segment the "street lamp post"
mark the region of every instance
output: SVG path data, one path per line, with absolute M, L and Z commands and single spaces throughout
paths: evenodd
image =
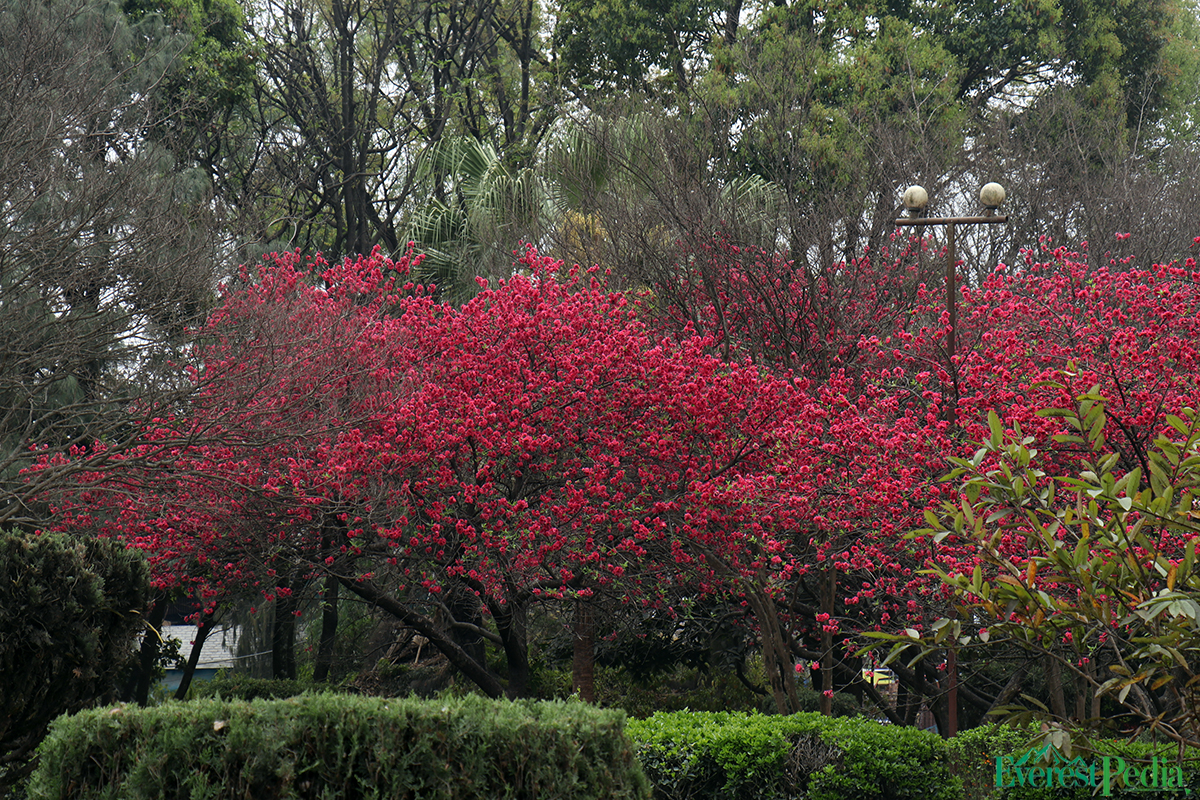
M 945 266 L 946 301 L 949 317 L 949 329 L 947 339 L 947 365 L 953 388 L 952 402 L 947 409 L 948 420 L 953 423 L 956 416 L 959 391 L 957 370 L 954 360 L 956 352 L 957 302 L 957 280 L 956 227 L 961 224 L 1005 224 L 1008 220 L 1007 215 L 999 215 L 995 212 L 1005 199 L 1005 189 L 995 182 L 983 185 L 979 197 L 985 213 L 981 216 L 937 217 L 925 217 L 929 197 L 925 189 L 918 185 L 909 186 L 903 196 L 903 202 L 910 216 L 894 220 L 897 226 L 926 226 L 941 225 L 947 228 L 947 246 Z
M 947 421 L 952 425 L 956 424 L 959 395 L 958 371 L 955 363 L 957 315 L 957 280 L 956 227 L 961 224 L 1005 224 L 1008 219 L 1007 215 L 999 215 L 995 212 L 1005 199 L 1005 191 L 999 183 L 989 182 L 982 187 L 979 198 L 984 210 L 983 216 L 941 217 L 925 217 L 929 197 L 925 189 L 917 184 L 907 188 L 903 196 L 903 203 L 910 216 L 894 220 L 897 226 L 921 226 L 944 225 L 947 230 L 947 247 L 945 267 L 946 299 L 949 322 L 947 341 L 947 368 L 952 384 L 952 399 L 946 409 Z M 957 732 L 957 668 L 956 649 L 952 641 L 947 658 L 948 685 L 947 694 L 947 736 L 954 736 Z

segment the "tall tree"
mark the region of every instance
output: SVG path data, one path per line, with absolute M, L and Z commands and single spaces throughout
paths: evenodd
M 159 117 L 151 135 L 170 146 L 179 159 L 198 162 L 213 171 L 223 154 L 229 117 L 249 96 L 255 76 L 253 59 L 244 29 L 244 14 L 238 0 L 123 0 L 122 8 L 133 24 L 143 24 L 155 19 L 188 43 L 173 68 L 157 88 Z
M 230 194 L 244 211 L 243 236 L 266 249 L 299 247 L 339 257 L 370 252 L 376 244 L 396 255 L 405 248 L 409 217 L 431 200 L 447 205 L 455 188 L 446 170 L 427 171 L 418 164 L 421 153 L 448 137 L 470 137 L 494 149 L 509 166 L 528 164 L 557 113 L 552 82 L 543 79 L 551 60 L 539 33 L 542 21 L 535 3 L 482 0 L 467 3 L 411 0 L 264 0 L 254 6 L 250 25 L 263 59 L 255 105 L 241 127 L 242 143 L 228 164 Z
M 607 54 L 585 63 L 622 63 L 632 48 L 648 59 L 645 92 L 654 95 L 664 131 L 650 148 L 656 168 L 633 179 L 649 187 L 654 203 L 631 201 L 596 220 L 614 243 L 626 227 L 659 228 L 670 241 L 692 229 L 703 239 L 736 219 L 740 203 L 721 203 L 721 188 L 752 177 L 771 187 L 772 224 L 730 231 L 736 239 L 772 250 L 783 245 L 797 266 L 824 275 L 869 247 L 876 250 L 890 232 L 904 185 L 921 182 L 940 203 L 934 213 L 971 213 L 977 186 L 997 178 L 1009 184 L 1015 237 L 992 229 L 966 236 L 958 247 L 970 265 L 1017 260 L 1019 247 L 1045 233 L 1072 241 L 1089 240 L 1103 257 L 1116 232 L 1145 230 L 1145 245 L 1134 238 L 1112 252 L 1136 256 L 1144 265 L 1185 255 L 1190 241 L 1182 236 L 1195 222 L 1175 193 L 1191 179 L 1198 158 L 1189 138 L 1165 137 L 1193 95 L 1197 40 L 1194 8 L 1165 0 L 1142 4 L 1101 4 L 1044 0 L 997 8 L 990 2 L 825 3 L 814 0 L 756 5 L 689 3 L 671 13 L 701 26 L 685 59 L 687 80 L 670 80 L 677 58 L 662 47 L 669 21 L 639 24 L 655 4 L 585 2 L 569 4 L 559 27 L 567 72 L 573 47 Z M 593 128 L 590 115 L 627 116 L 637 92 L 594 80 L 596 92 L 578 91 L 586 104 L 585 127 Z M 1170 218 L 1141 212 L 1158 200 L 1171 211 Z M 613 168 L 622 169 L 620 153 L 612 152 Z
M 115 5 L 97 0 L 51 0 L 28 3 L 14 0 L 0 4 L 0 75 L 6 98 L 0 105 L 0 520 L 30 525 L 44 513 L 37 498 L 49 474 L 28 484 L 17 475 L 34 449 L 84 447 L 101 437 L 118 450 L 130 437 L 125 410 L 135 402 L 147 407 L 179 388 L 172 378 L 156 373 L 187 326 L 198 318 L 212 285 L 215 267 L 209 185 L 204 171 L 180 163 L 151 136 L 161 118 L 155 98 L 187 42 L 152 18 L 132 25 Z

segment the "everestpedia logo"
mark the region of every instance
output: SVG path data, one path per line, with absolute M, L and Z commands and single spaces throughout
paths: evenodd
M 1129 791 L 1175 791 L 1191 795 L 1191 790 L 1185 785 L 1182 766 L 1155 756 L 1148 762 L 1132 760 L 1117 756 L 1099 755 L 1091 761 L 1084 761 L 1081 756 L 1069 760 L 1054 746 L 1048 744 L 1039 749 L 1032 750 L 1020 757 L 1006 756 L 996 758 L 996 787 L 1067 788 L 1090 787 L 1094 790 L 1098 788 L 1101 796 L 1110 797 L 1114 789 Z

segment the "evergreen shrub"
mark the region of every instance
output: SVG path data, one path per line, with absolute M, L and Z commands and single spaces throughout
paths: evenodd
M 194 682 L 189 689 L 188 696 L 189 700 L 210 699 L 239 700 L 272 699 L 282 699 L 296 696 L 309 692 L 317 692 L 329 689 L 327 685 L 298 680 L 288 679 L 258 678 L 245 675 L 219 673 L 213 680 Z
M 492 701 L 473 696 L 435 700 L 393 699 L 321 693 L 282 700 L 229 701 L 201 700 L 140 709 L 120 706 L 94 710 L 56 721 L 42 749 L 42 762 L 29 784 L 29 799 L 113 800 L 271 798 L 281 800 L 527 798 L 531 800 L 613 800 L 649 798 L 649 788 L 623 732 L 624 713 L 573 702 Z
M 829 718 L 810 713 L 781 716 L 727 712 L 684 712 L 656 714 L 644 720 L 632 720 L 628 728 L 644 770 L 654 786 L 654 796 L 663 800 L 710 798 L 717 800 L 841 800 L 847 798 L 890 800 L 956 800 L 962 796 L 962 782 L 951 773 L 948 748 L 937 735 L 915 729 L 890 726 L 861 718 Z
M 144 627 L 143 613 L 149 604 L 151 591 L 147 564 L 141 553 L 112 540 L 49 534 L 37 535 L 0 531 L 0 797 L 10 785 L 18 785 L 33 765 L 33 752 L 54 718 L 102 702 L 112 702 L 136 655 L 137 637 Z

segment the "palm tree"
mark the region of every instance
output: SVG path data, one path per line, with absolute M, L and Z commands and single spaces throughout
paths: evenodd
M 418 168 L 421 179 L 431 182 L 431 200 L 412 215 L 406 236 L 425 257 L 418 277 L 438 286 L 443 299 L 455 303 L 465 302 L 478 291 L 477 277 L 493 279 L 512 274 L 513 250 L 522 240 L 536 242 L 549 212 L 545 182 L 532 167 L 514 168 L 507 165 L 492 145 L 469 136 L 452 136 L 437 141 L 420 156 Z

